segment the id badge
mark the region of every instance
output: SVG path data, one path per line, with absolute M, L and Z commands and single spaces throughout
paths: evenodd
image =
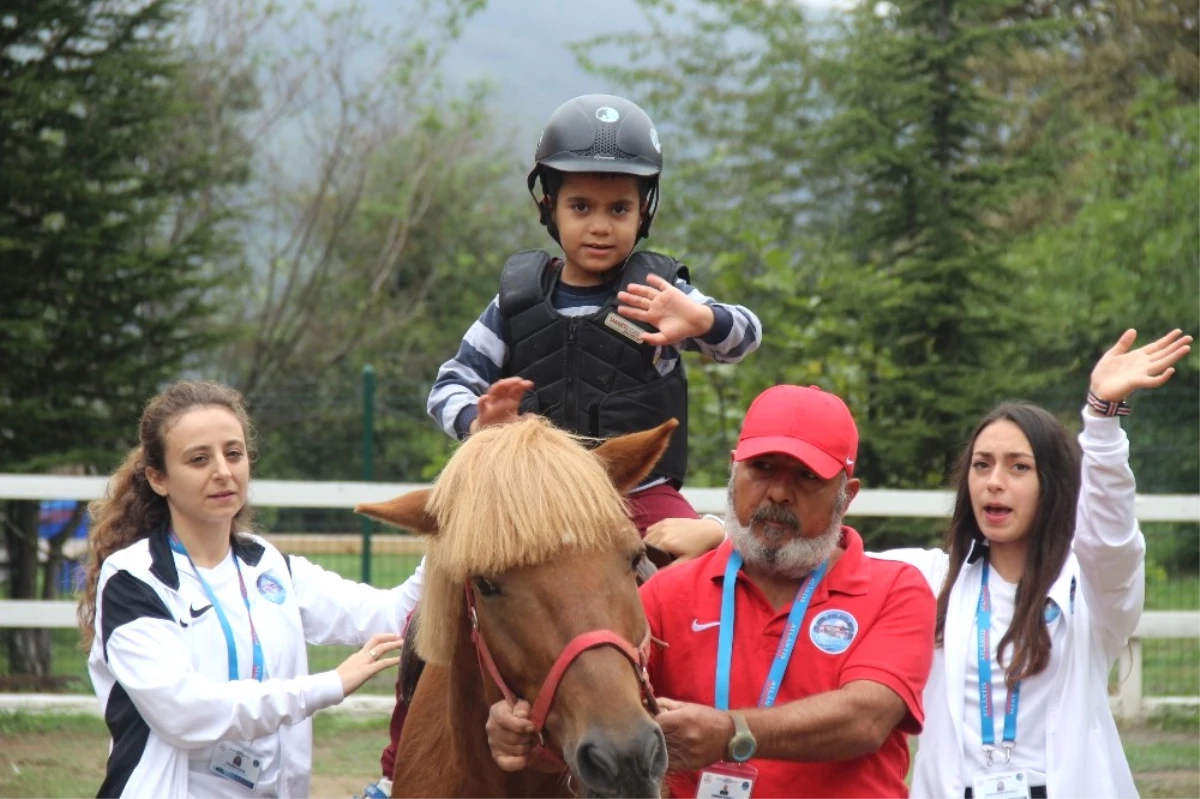
M 976 799 L 1030 799 L 1030 788 L 1028 775 L 1024 769 L 980 773 L 974 778 L 973 795 Z
M 257 782 L 261 767 L 261 761 L 258 756 L 249 750 L 230 742 L 219 742 L 215 745 L 209 768 L 211 772 L 247 788 L 253 790 Z
M 749 799 L 757 776 L 757 769 L 749 765 L 722 761 L 701 770 L 698 784 L 697 799 Z

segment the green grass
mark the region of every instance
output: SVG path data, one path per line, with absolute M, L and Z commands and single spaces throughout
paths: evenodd
M 0 797 L 69 797 L 94 796 L 103 779 L 108 743 L 107 729 L 99 716 L 55 714 L 0 713 Z M 314 753 L 313 796 L 350 796 L 379 776 L 379 754 L 388 741 L 388 718 L 361 720 L 339 714 L 319 713 L 314 719 Z
M 95 716 L 55 714 L 0 713 L 0 797 L 65 797 L 94 795 L 103 777 L 108 740 L 103 721 Z M 1200 794 L 1200 714 L 1176 709 L 1148 720 L 1144 725 L 1122 727 L 1122 741 L 1142 797 L 1193 797 Z M 314 767 L 312 796 L 347 797 L 378 777 L 380 752 L 388 739 L 388 718 L 364 720 L 333 713 L 318 713 L 314 720 Z
M 1179 575 L 1170 577 L 1148 564 L 1146 590 L 1145 610 L 1200 610 L 1200 575 L 1194 574 Z
M 99 728 L 103 732 L 104 722 L 96 716 L 88 714 L 60 713 L 48 713 L 0 712 L 0 738 L 11 738 L 34 734 L 50 733 L 69 736 L 79 733 L 92 734 Z

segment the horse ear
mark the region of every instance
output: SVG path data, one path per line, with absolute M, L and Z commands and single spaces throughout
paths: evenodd
M 653 429 L 612 438 L 596 448 L 594 452 L 604 463 L 612 481 L 623 494 L 633 489 L 646 478 L 667 449 L 673 432 L 680 423 L 672 418 Z
M 404 528 L 423 535 L 435 535 L 438 531 L 437 520 L 425 510 L 431 493 L 431 489 L 419 489 L 380 503 L 363 503 L 355 506 L 355 512 L 396 527 Z

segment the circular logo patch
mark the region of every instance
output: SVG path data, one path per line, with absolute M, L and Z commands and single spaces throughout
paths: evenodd
M 595 113 L 597 118 L 602 122 L 609 123 L 614 123 L 619 120 L 620 116 L 618 111 L 611 107 L 605 106 L 597 109 Z
M 850 613 L 842 610 L 827 610 L 817 615 L 810 624 L 809 638 L 817 648 L 829 654 L 840 654 L 846 650 L 857 635 L 858 623 Z
M 266 599 L 275 604 L 283 604 L 286 598 L 286 591 L 283 584 L 273 573 L 268 571 L 260 575 L 257 581 L 257 587 L 260 592 Z
M 1046 601 L 1044 613 L 1044 619 L 1046 624 L 1052 623 L 1061 616 L 1061 611 L 1057 604 L 1053 600 L 1047 599 Z
M 652 127 L 650 131 L 650 136 L 652 145 L 657 152 L 661 153 L 661 147 L 659 137 L 656 128 Z

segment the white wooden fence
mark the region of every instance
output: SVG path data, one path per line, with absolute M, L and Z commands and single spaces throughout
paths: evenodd
M 1200 610 L 1190 611 L 1153 611 L 1144 613 L 1136 632 L 1119 665 L 1120 693 L 1111 700 L 1118 717 L 1134 718 L 1161 706 L 1175 704 L 1200 705 L 1200 696 L 1176 697 L 1143 697 L 1142 662 L 1142 640 L 1148 638 L 1200 638 Z M 351 509 L 357 503 L 379 501 L 426 486 L 419 484 L 258 480 L 251 482 L 250 499 L 257 507 L 331 508 Z M 850 516 L 942 518 L 948 516 L 954 504 L 951 491 L 910 491 L 869 489 L 861 491 L 850 508 Z M 106 485 L 105 477 L 0 474 L 0 500 L 93 499 L 102 495 Z M 0 600 L 0 627 L 67 628 L 75 626 L 75 603 L 67 601 Z M 1138 495 L 1135 506 L 1139 521 L 1177 521 L 1200 522 L 1200 495 Z M 95 699 L 32 695 L 0 695 L 0 709 L 39 708 L 95 709 Z M 685 488 L 683 494 L 700 513 L 722 513 L 726 504 L 725 488 Z M 357 701 L 346 706 L 350 711 L 372 708 L 377 701 L 390 707 L 391 697 L 351 697 Z

